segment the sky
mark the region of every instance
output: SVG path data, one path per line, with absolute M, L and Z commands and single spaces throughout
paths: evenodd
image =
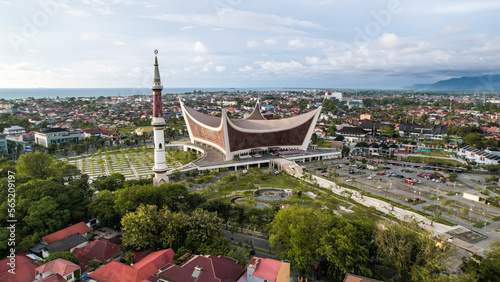
M 0 88 L 52 88 L 151 87 L 155 48 L 159 50 L 158 57 L 164 88 L 239 87 L 375 88 L 392 89 L 417 83 L 430 83 L 455 77 L 500 73 L 500 0 L 463 1 L 459 0 L 269 0 L 185 0 L 181 1 L 107 0 L 0 0 Z

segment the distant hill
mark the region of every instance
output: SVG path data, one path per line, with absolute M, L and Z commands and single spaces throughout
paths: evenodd
M 441 91 L 500 91 L 500 75 L 488 75 L 473 77 L 469 77 L 453 78 L 448 80 L 444 80 L 431 84 L 417 84 L 410 86 L 404 87 L 404 89 L 413 90 Z

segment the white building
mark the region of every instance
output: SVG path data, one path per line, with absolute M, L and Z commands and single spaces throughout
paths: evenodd
M 463 193 L 463 198 L 477 202 L 483 203 L 487 203 L 490 199 L 491 198 L 487 196 L 478 191 L 474 190 L 470 190 L 468 191 Z
M 325 99 L 331 100 L 336 99 L 340 101 L 342 101 L 342 93 L 340 92 L 328 92 L 326 93 L 325 94 Z
M 25 128 L 24 128 L 20 126 L 14 125 L 16 126 L 10 126 L 12 127 L 5 128 L 3 133 L 9 136 L 18 136 L 26 133 Z
M 499 164 L 500 160 L 500 156 L 496 155 L 471 147 L 467 145 L 457 150 L 457 156 L 470 162 L 473 163 L 480 165 L 495 165 Z
M 83 139 L 83 133 L 79 130 L 69 130 L 61 128 L 52 128 L 42 132 L 35 132 L 35 143 L 47 147 L 50 143 L 59 144 L 64 143 L 68 141 L 73 141 L 71 142 L 77 143 Z

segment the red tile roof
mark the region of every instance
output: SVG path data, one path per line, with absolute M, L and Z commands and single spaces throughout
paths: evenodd
M 78 265 L 82 268 L 82 272 L 84 272 L 90 268 L 90 260 L 97 260 L 103 262 L 120 254 L 121 250 L 120 246 L 112 243 L 107 240 L 96 240 L 85 246 L 84 247 L 73 250 L 73 253 L 77 256 L 78 260 Z
M 256 268 L 252 275 L 263 279 L 268 280 L 275 281 L 282 263 L 281 261 L 265 258 L 254 257 L 248 264 L 247 267 Z
M 87 276 L 98 281 L 117 282 L 137 282 L 148 279 L 152 274 L 156 274 L 161 267 L 174 262 L 173 258 L 175 254 L 172 249 L 168 249 L 155 252 L 150 254 L 132 266 L 121 263 L 117 261 L 113 261 L 96 270 Z
M 57 275 L 52 275 L 45 278 L 41 280 L 37 281 L 38 282 L 66 282 L 67 280 L 60 275 L 56 274 Z
M 157 275 L 162 278 L 174 281 L 180 281 L 187 282 L 192 281 L 217 282 L 236 281 L 244 273 L 245 269 L 244 267 L 236 263 L 236 261 L 230 258 L 219 256 L 220 257 L 208 256 L 195 256 L 182 266 L 174 265 L 171 266 L 164 271 Z M 192 276 L 196 268 L 201 269 L 197 278 Z
M 11 261 L 9 258 L 0 261 L 0 281 L 11 282 L 16 282 L 33 281 L 35 278 L 35 269 L 39 266 L 31 259 L 23 255 L 15 255 L 15 274 L 9 273 L 8 270 L 12 268 L 7 264 Z
M 77 234 L 84 234 L 90 231 L 89 227 L 83 222 L 79 222 L 79 223 L 53 233 L 46 236 L 42 237 L 42 241 L 43 241 L 48 245 L 54 243 L 72 235 Z
M 35 271 L 39 273 L 45 273 L 49 271 L 53 271 L 58 274 L 64 277 L 64 276 L 77 270 L 81 268 L 77 265 L 61 258 L 57 258 L 57 259 L 51 261 L 36 268 Z

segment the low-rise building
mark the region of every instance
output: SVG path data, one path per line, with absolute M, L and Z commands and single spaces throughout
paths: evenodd
M 20 126 L 15 125 L 10 127 L 4 128 L 4 132 L 2 132 L 8 136 L 18 136 L 26 133 L 25 128 Z
M 69 282 L 76 281 L 80 278 L 81 270 L 79 266 L 62 258 L 58 258 L 40 266 L 35 269 L 35 275 L 36 281 L 44 282 L 47 281 L 65 281 Z
M 35 132 L 35 143 L 45 147 L 47 147 L 51 144 L 61 144 L 70 141 L 77 143 L 83 139 L 83 133 L 79 130 L 69 130 L 61 128 L 52 128 L 46 130 L 42 132 Z
M 246 282 L 290 282 L 290 265 L 289 263 L 267 258 L 254 257 L 247 265 Z

